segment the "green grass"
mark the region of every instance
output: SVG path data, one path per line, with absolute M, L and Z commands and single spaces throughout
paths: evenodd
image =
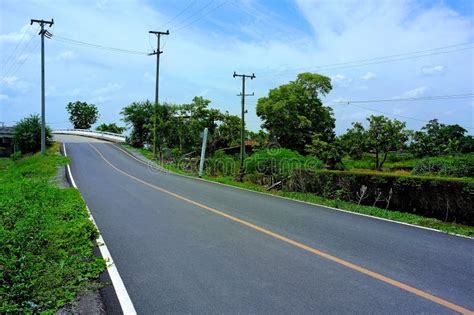
M 388 154 L 387 159 L 382 167 L 382 171 L 389 172 L 400 170 L 403 170 L 409 172 L 415 166 L 419 159 L 416 159 L 412 154 L 406 153 L 392 153 L 394 152 Z M 343 158 L 343 165 L 348 169 L 375 169 L 375 156 L 372 154 L 364 154 L 360 160 L 353 160 L 349 158 Z
M 0 258 L 0 275 L 1 281 L 0 313 L 52 313 L 66 303 L 73 301 L 79 292 L 83 289 L 105 269 L 105 261 L 93 254 L 93 243 L 98 233 L 89 216 L 79 191 L 73 188 L 61 189 L 52 184 L 51 180 L 56 174 L 57 168 L 66 164 L 68 159 L 58 154 L 59 144 L 55 143 L 45 156 L 37 155 L 28 156 L 16 161 L 0 158 L 0 240 L 2 244 Z
M 474 237 L 474 227 L 459 224 L 444 222 L 440 220 L 432 218 L 428 218 L 413 214 L 387 210 L 375 207 L 358 205 L 350 202 L 325 198 L 309 193 L 290 192 L 280 191 L 267 191 L 265 187 L 255 184 L 247 182 L 236 182 L 232 176 L 214 176 L 204 175 L 203 178 L 210 181 L 250 190 L 291 199 L 340 209 L 392 220 L 421 226 L 436 229 L 448 233 Z M 167 165 L 166 167 L 169 171 L 188 176 L 196 177 L 198 175 L 177 169 L 174 165 Z M 140 150 L 126 146 L 127 149 L 131 149 L 138 153 L 144 150 L 144 156 L 150 158 L 152 153 L 145 149 Z M 362 171 L 371 172 L 375 174 L 381 174 L 375 171 L 360 170 Z M 433 177 L 435 179 L 439 179 L 452 180 L 447 178 Z M 396 173 L 392 176 L 398 176 Z

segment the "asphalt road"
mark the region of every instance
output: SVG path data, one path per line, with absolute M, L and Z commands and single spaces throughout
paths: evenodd
M 352 214 L 156 171 L 140 163 L 111 144 L 62 136 L 72 161 L 71 168 L 76 182 L 97 223 L 138 314 L 169 313 L 438 313 L 452 313 L 474 311 L 474 240 Z

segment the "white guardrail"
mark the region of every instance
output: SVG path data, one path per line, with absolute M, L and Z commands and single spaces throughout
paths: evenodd
M 126 137 L 120 134 L 109 132 L 104 132 L 85 129 L 59 129 L 51 131 L 54 134 L 65 134 L 82 136 L 100 139 L 118 143 L 123 142 L 125 142 L 126 138 Z

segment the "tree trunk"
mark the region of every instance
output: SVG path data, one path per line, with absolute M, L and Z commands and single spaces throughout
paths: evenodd
M 380 164 L 380 168 L 381 168 L 386 160 L 388 152 L 385 152 L 384 155 L 382 162 Z
M 376 169 L 379 169 L 379 154 L 378 150 L 375 151 L 376 161 Z

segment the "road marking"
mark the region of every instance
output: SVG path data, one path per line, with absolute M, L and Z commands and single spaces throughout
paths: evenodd
M 123 313 L 127 315 L 137 315 L 136 311 L 128 293 L 121 277 L 115 264 L 104 240 L 94 219 L 90 210 L 86 204 L 87 210 L 89 214 L 89 218 L 93 223 L 99 232 L 99 236 L 96 240 L 100 251 L 103 258 L 106 262 L 107 266 L 107 270 L 111 279 L 113 285 L 118 299 Z M 78 189 L 78 188 L 72 175 L 71 169 L 69 164 L 66 165 L 71 184 L 74 188 Z M 67 155 L 65 143 L 63 143 L 63 151 L 65 156 L 67 157 Z
M 264 195 L 268 197 L 273 197 L 288 200 L 295 202 L 301 203 L 315 207 L 320 207 L 328 209 L 334 210 L 345 213 L 364 217 L 376 220 L 379 220 L 426 230 L 469 239 L 474 239 L 474 237 L 448 232 L 442 231 L 437 229 L 408 223 L 361 213 L 351 211 L 319 204 L 291 198 L 286 197 L 269 193 L 249 189 L 241 187 L 213 181 L 188 175 L 182 174 L 167 170 L 165 167 L 160 168 L 155 165 L 146 162 L 139 159 L 127 151 L 115 144 L 109 144 L 113 147 L 123 152 L 140 163 L 164 173 L 187 178 L 197 181 L 202 181 L 213 184 L 242 190 L 257 194 Z
M 89 144 L 107 164 L 118 172 L 135 180 L 145 185 L 201 208 L 255 230 L 291 245 L 304 250 L 351 269 L 406 291 L 462 314 L 474 314 L 474 311 L 470 310 L 421 290 L 360 266 L 317 249 L 296 241 L 274 232 L 244 220 L 238 218 L 185 197 L 172 192 L 147 182 L 128 173 L 118 168 L 109 161 L 104 156 L 96 147 L 89 143 Z

